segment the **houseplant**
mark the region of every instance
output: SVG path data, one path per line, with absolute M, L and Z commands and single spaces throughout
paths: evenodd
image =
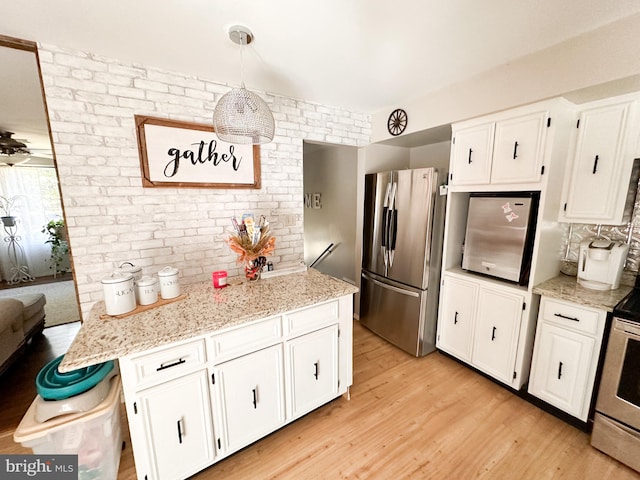
M 53 265 L 49 268 L 54 268 L 54 276 L 59 273 L 63 273 L 68 270 L 65 268 L 60 268 L 67 262 L 69 251 L 66 239 L 66 233 L 64 221 L 65 220 L 59 219 L 57 220 L 51 220 L 43 227 L 42 232 L 47 234 L 49 239 L 44 242 L 51 245 L 51 255 L 50 259 Z
M 18 197 L 17 196 L 9 197 L 0 196 L 0 210 L 2 213 L 1 219 L 3 224 L 7 227 L 11 227 L 15 226 L 16 221 L 16 217 L 12 215 L 12 208 L 14 204 Z

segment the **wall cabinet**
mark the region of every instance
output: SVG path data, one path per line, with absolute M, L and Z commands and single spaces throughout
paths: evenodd
M 559 217 L 560 221 L 598 224 L 619 225 L 629 221 L 637 187 L 637 172 L 632 176 L 633 166 L 638 138 L 638 101 L 636 96 L 623 96 L 587 104 L 582 106 L 575 126 L 566 174 Z
M 557 221 L 565 165 L 575 110 L 572 104 L 560 97 L 464 121 L 452 126 L 452 145 L 450 161 L 450 177 L 447 200 L 442 262 L 442 273 L 436 347 L 514 389 L 521 389 L 528 380 L 535 330 L 539 297 L 532 294 L 533 286 L 558 275 L 560 267 L 560 251 L 565 230 Z M 528 282 L 521 285 L 462 269 L 470 196 L 477 192 L 520 192 L 524 191 L 539 192 Z
M 524 295 L 515 291 L 513 292 L 504 287 L 497 287 L 479 280 L 445 275 L 443 281 L 443 293 L 441 300 L 436 347 L 462 360 L 498 380 L 515 388 L 520 388 L 525 374 L 523 367 L 518 365 L 516 356 L 524 311 L 526 307 Z
M 583 421 L 587 421 L 589 412 L 594 395 L 594 383 L 606 319 L 606 312 L 564 301 L 543 297 L 541 302 L 528 391 L 533 395 L 569 414 Z
M 485 117 L 453 126 L 450 174 L 450 185 L 459 186 L 484 185 L 489 184 L 502 185 L 535 183 L 540 181 L 543 172 L 547 128 L 551 125 L 549 106 L 547 104 L 511 110 L 491 117 Z
M 120 358 L 120 369 L 137 474 L 140 480 L 184 479 L 272 432 L 319 406 L 347 392 L 352 382 L 352 296 L 348 295 L 315 305 L 218 331 L 212 334 L 152 349 Z
M 461 128 L 454 132 L 454 138 L 451 151 L 451 158 L 450 185 L 463 185 L 486 184 L 490 181 L 495 123 L 485 123 Z

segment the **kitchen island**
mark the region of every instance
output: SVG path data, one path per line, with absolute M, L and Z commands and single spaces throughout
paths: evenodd
M 60 365 L 60 371 L 65 372 L 119 358 L 123 356 L 200 335 L 210 333 L 288 311 L 358 292 L 357 287 L 309 268 L 304 272 L 274 277 L 227 287 L 222 289 L 214 289 L 210 281 L 181 287 L 186 299 L 123 318 L 112 317 L 104 318 L 106 314 L 104 302 L 97 302 L 92 308 Z
M 209 282 L 185 286 L 183 299 L 122 318 L 105 317 L 104 302 L 96 303 L 60 366 L 67 371 L 118 358 L 138 479 L 183 479 L 192 475 L 324 404 L 348 392 L 352 382 L 352 342 L 353 296 L 357 287 L 310 269 L 302 272 L 216 289 Z

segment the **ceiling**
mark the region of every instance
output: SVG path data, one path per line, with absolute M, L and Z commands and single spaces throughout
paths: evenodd
M 14 48 L 0 47 L 0 63 L 2 70 L 0 77 L 0 130 L 13 133 L 12 138 L 25 144 L 32 155 L 14 155 L 6 156 L 0 155 L 0 165 L 7 164 L 11 165 L 18 164 L 26 166 L 48 166 L 53 165 L 47 117 L 46 116 L 37 62 L 34 52 Z M 27 163 L 20 163 L 29 158 Z
M 469 78 L 479 73 L 639 12 L 640 0 L 538 0 L 534 1 L 492 0 L 401 0 L 393 2 L 386 0 L 180 0 L 112 0 L 104 2 L 89 2 L 85 0 L 22 0 L 3 2 L 0 29 L 2 34 L 201 77 L 235 86 L 243 79 L 248 88 L 348 109 L 356 112 L 371 113 L 399 106 L 410 100 Z M 241 75 L 239 47 L 228 39 L 229 26 L 244 24 L 254 32 L 255 41 L 243 51 L 243 71 Z

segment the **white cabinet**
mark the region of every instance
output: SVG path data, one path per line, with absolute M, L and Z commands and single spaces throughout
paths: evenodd
M 324 302 L 226 328 L 187 340 L 120 357 L 120 369 L 138 480 L 185 479 L 325 403 L 347 392 L 352 383 L 352 295 L 344 295 Z
M 513 380 L 515 357 L 517 347 L 524 302 L 522 295 L 482 288 L 479 295 L 478 304 L 478 311 L 475 328 L 472 361 L 473 365 L 505 383 L 509 383 Z
M 338 388 L 338 325 L 331 326 L 293 339 L 287 342 L 288 360 L 288 372 L 291 378 L 290 405 L 290 417 L 294 418 L 306 413 L 330 400 L 336 396 Z
M 462 185 L 487 184 L 490 180 L 494 133 L 495 123 L 485 123 L 460 129 L 454 132 L 453 142 L 451 152 L 451 161 L 450 184 L 455 185 Z
M 452 142 L 450 173 L 450 185 L 454 186 L 527 184 L 540 182 L 545 162 L 547 131 L 551 124 L 551 111 L 563 102 L 559 100 L 511 110 L 454 125 Z
M 146 353 L 134 354 L 121 358 L 119 362 L 136 468 L 139 478 L 164 480 L 190 476 L 214 461 L 216 454 L 209 386 L 209 378 L 206 363 L 205 343 L 202 338 L 178 343 Z M 175 462 L 175 454 L 186 461 Z
M 563 301 L 544 297 L 541 302 L 528 391 L 533 395 L 569 414 L 586 422 L 593 397 L 593 389 L 607 312 Z
M 282 345 L 279 344 L 221 364 L 216 368 L 215 377 L 216 384 L 220 390 L 220 403 L 223 435 L 225 448 L 234 451 L 243 447 L 282 426 L 285 420 L 284 371 Z
M 478 289 L 477 284 L 449 276 L 444 276 L 442 293 L 440 305 L 440 318 L 437 337 L 438 347 L 462 360 L 467 361 L 471 360 L 471 341 L 473 330 Z
M 212 463 L 215 457 L 214 438 L 208 386 L 208 375 L 206 370 L 201 370 L 143 391 L 139 393 L 136 409 L 142 423 L 147 444 L 148 458 L 152 478 L 163 479 L 184 478 L 191 475 Z
M 517 389 L 521 387 L 526 368 L 519 363 L 516 355 L 520 342 L 523 314 L 526 307 L 524 295 L 516 291 L 471 277 L 465 278 L 444 274 L 436 345 L 441 350 L 471 365 L 496 379 Z
M 547 130 L 549 111 L 539 111 L 529 114 L 520 115 L 496 123 L 495 141 L 491 179 L 492 184 L 501 184 L 539 182 L 542 174 L 545 136 Z
M 637 176 L 634 185 L 630 185 L 633 163 L 638 136 L 638 101 L 635 96 L 626 96 L 590 103 L 581 107 L 573 138 L 567 167 L 559 218 L 561 222 L 572 222 L 615 225 L 626 223 L 629 219 L 637 185 Z

